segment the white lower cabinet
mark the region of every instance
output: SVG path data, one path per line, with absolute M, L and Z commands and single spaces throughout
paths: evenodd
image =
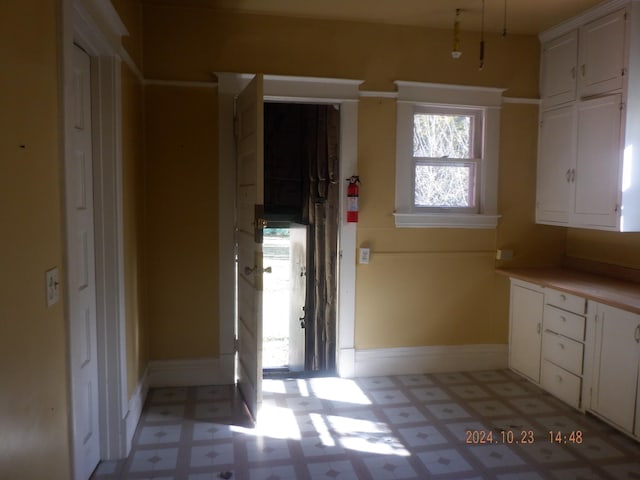
M 544 298 L 541 287 L 536 285 L 514 279 L 511 281 L 510 306 L 510 320 L 509 365 L 511 369 L 525 376 L 535 383 L 540 383 L 540 366 L 541 338 Z
M 640 360 L 640 315 L 625 311 L 606 305 L 598 304 L 596 322 L 596 345 L 593 387 L 590 410 L 614 424 L 626 432 L 640 437 L 640 426 L 634 423 L 636 412 L 640 415 L 638 388 L 638 379 Z
M 582 383 L 581 377 L 573 374 L 548 360 L 543 360 L 542 365 L 541 382 L 541 386 L 550 393 L 563 401 L 576 408 L 580 408 L 580 403 Z
M 586 325 L 586 300 L 581 297 L 551 289 L 545 287 L 544 292 L 545 303 L 543 321 L 544 331 L 542 341 L 542 361 L 540 386 L 575 408 L 582 408 L 582 395 Z
M 593 301 L 579 296 L 516 279 L 511 279 L 509 366 L 513 370 L 525 376 L 556 397 L 579 410 L 593 413 L 620 430 L 640 440 L 640 314 Z

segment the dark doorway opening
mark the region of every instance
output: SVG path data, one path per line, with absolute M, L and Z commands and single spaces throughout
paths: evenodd
M 339 204 L 339 108 L 333 105 L 319 105 L 296 103 L 264 103 L 265 142 L 264 159 L 265 216 L 268 223 L 265 233 L 265 266 L 269 266 L 269 255 L 273 255 L 271 261 L 279 270 L 265 275 L 263 330 L 263 360 L 264 374 L 302 372 L 333 373 L 336 369 L 337 259 Z M 275 293 L 268 291 L 269 282 L 275 283 Z M 287 351 L 274 352 L 274 347 L 287 347 Z M 288 329 L 288 339 L 282 339 Z

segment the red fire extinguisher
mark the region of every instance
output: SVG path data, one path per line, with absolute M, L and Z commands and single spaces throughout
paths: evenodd
M 353 223 L 357 223 L 358 219 L 358 206 L 359 188 L 358 184 L 360 183 L 359 177 L 354 175 L 347 179 L 349 183 L 347 190 L 347 222 Z

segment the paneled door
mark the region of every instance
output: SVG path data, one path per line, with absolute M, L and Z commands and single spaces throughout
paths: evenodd
M 237 360 L 238 384 L 250 412 L 255 419 L 262 399 L 262 327 L 263 253 L 262 246 L 263 232 L 266 222 L 263 217 L 264 209 L 264 152 L 263 77 L 258 73 L 236 99 L 236 115 L 235 122 L 237 169 L 236 208 L 237 278 Z
M 67 295 L 70 332 L 70 361 L 72 393 L 72 408 L 74 475 L 75 479 L 88 479 L 100 460 L 97 339 L 96 324 L 96 304 L 92 152 L 91 105 L 91 72 L 89 55 L 77 46 L 73 48 L 73 121 L 67 128 L 71 129 L 71 147 L 66 154 L 65 173 L 65 190 L 67 269 Z

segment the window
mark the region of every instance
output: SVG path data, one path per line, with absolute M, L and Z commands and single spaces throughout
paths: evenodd
M 503 90 L 482 88 L 406 82 L 396 82 L 399 91 L 398 102 L 397 154 L 396 179 L 396 227 L 429 227 L 492 228 L 497 225 L 497 158 L 499 138 L 499 107 Z
M 482 111 L 465 110 L 443 107 L 436 108 L 416 107 L 413 114 L 413 209 L 423 208 L 437 211 L 441 210 L 478 213 L 477 189 L 478 181 L 477 177 L 480 170 L 477 165 L 481 159 L 482 119 Z

